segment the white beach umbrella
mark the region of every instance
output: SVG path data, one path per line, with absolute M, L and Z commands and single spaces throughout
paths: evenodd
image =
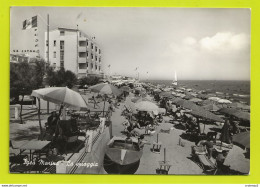
M 208 100 L 210 100 L 218 102 L 218 101 L 222 99 L 218 97 L 209 97 Z
M 83 98 L 79 93 L 72 90 L 66 87 L 48 87 L 50 88 L 45 88 L 34 90 L 33 91 L 31 95 L 35 97 L 40 98 L 44 100 L 52 102 L 56 104 L 61 104 L 65 106 L 65 107 L 69 107 L 77 109 L 84 109 L 88 108 L 86 102 Z
M 223 104 L 229 104 L 233 103 L 229 100 L 225 99 L 221 99 L 217 101 L 218 103 Z

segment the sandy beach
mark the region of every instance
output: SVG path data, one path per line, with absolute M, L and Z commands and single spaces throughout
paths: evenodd
M 159 168 L 159 161 L 162 161 L 164 158 L 163 151 L 166 147 L 166 159 L 171 166 L 168 174 L 187 175 L 198 175 L 205 174 L 202 169 L 191 157 L 191 146 L 195 146 L 194 142 L 181 138 L 181 135 L 186 131 L 176 128 L 173 123 L 169 123 L 172 117 L 166 116 L 163 117 L 163 122 L 159 124 L 156 128 L 154 134 L 150 135 L 146 135 L 144 139 L 149 143 L 144 146 L 143 151 L 143 155 L 141 158 L 139 167 L 135 174 L 156 174 L 156 169 Z M 27 120 L 24 124 L 14 123 L 10 123 L 10 140 L 14 140 L 20 142 L 31 140 L 37 140 L 39 135 L 39 125 L 37 120 Z M 240 173 L 245 174 L 249 173 L 250 169 L 250 160 L 244 157 L 245 150 L 235 145 L 230 151 L 225 161 L 224 165 L 230 165 L 230 169 Z M 126 99 L 126 101 L 122 102 L 115 110 L 112 115 L 111 119 L 112 123 L 112 136 L 125 136 L 121 133 L 124 129 L 124 126 L 121 124 L 125 121 L 125 117 L 121 115 L 124 105 L 130 104 L 129 103 L 134 96 L 131 92 L 130 94 Z M 159 141 L 162 143 L 162 147 L 160 153 L 154 153 L 151 151 L 152 145 L 156 140 L 157 134 L 159 134 Z M 205 127 L 205 133 L 209 132 L 211 128 L 216 128 L 221 129 L 221 126 L 211 125 L 206 125 Z M 46 114 L 42 118 L 42 124 L 46 123 Z M 170 130 L 169 133 L 160 132 L 161 129 L 166 130 Z M 106 174 L 105 170 L 101 168 L 100 174 Z M 103 102 L 99 103 L 99 108 L 103 108 Z M 180 139 L 182 145 L 179 145 Z M 204 128 L 202 125 L 200 129 Z M 144 132 L 144 129 L 141 130 Z

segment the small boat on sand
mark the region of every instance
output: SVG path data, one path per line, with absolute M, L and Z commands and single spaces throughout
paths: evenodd
M 106 147 L 104 161 L 104 168 L 107 173 L 112 174 L 134 174 L 137 170 L 143 153 L 143 149 L 139 147 L 138 139 L 134 137 L 127 138 L 125 137 L 113 137 L 108 143 Z

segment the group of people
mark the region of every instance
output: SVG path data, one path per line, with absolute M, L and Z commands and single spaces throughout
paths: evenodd
M 137 115 L 135 116 L 131 113 L 130 113 L 125 117 L 126 119 L 123 123 L 123 124 L 125 127 L 125 133 L 129 134 L 133 136 L 140 136 L 144 134 L 145 133 L 141 130 L 143 126 L 146 130 L 146 133 L 151 134 L 155 133 L 155 127 L 154 118 L 150 115 L 146 113 L 139 111 Z

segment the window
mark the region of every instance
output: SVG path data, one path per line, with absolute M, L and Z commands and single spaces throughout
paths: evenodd
M 97 61 L 97 56 L 95 56 L 95 61 Z
M 48 51 L 46 51 L 46 58 L 48 58 Z
M 64 41 L 60 41 L 60 50 L 64 50 Z
M 91 59 L 93 59 L 94 58 L 92 52 L 91 55 Z
M 101 70 L 101 66 L 99 66 L 99 72 Z
M 48 40 L 46 40 L 46 46 L 48 46 Z
M 95 65 L 95 69 L 97 70 L 97 65 Z
M 95 47 L 95 51 L 97 52 L 97 47 Z
M 89 67 L 89 63 L 87 61 L 87 69 Z
M 89 55 L 88 50 L 86 53 L 87 58 Z
M 64 62 L 60 62 L 60 67 L 63 68 L 64 68 Z
M 64 61 L 64 51 L 61 51 L 60 54 L 60 61 Z
M 54 40 L 54 48 L 56 45 L 56 40 Z
M 93 63 L 91 63 L 91 69 L 93 69 Z
M 101 62 L 101 57 L 99 57 L 99 62 Z
M 91 49 L 93 49 L 94 45 L 93 47 L 93 43 L 91 43 Z
M 89 44 L 87 39 L 86 42 L 87 47 Z
M 65 31 L 60 31 L 60 35 L 63 36 L 65 35 Z
M 99 48 L 99 54 L 101 54 L 101 50 Z
M 53 58 L 56 58 L 56 51 L 54 51 L 53 54 Z

